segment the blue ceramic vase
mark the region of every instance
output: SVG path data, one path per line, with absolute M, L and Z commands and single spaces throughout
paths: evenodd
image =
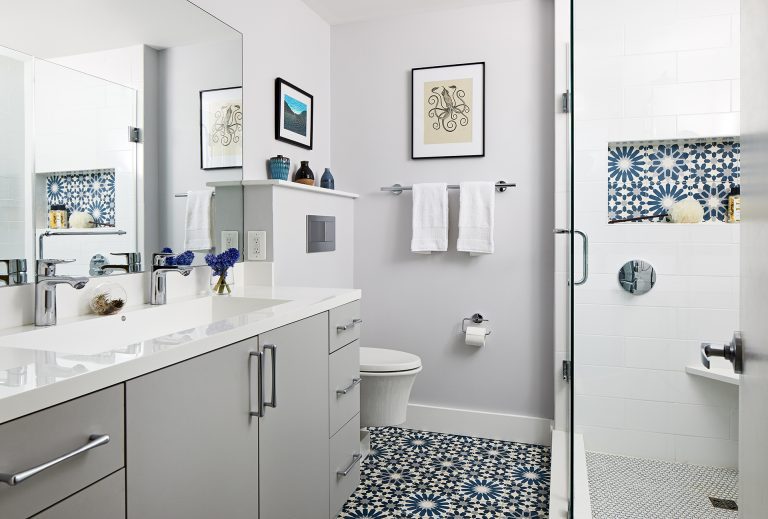
M 323 188 L 334 190 L 335 188 L 335 181 L 333 176 L 329 168 L 325 168 L 324 172 L 321 178 L 321 182 L 320 186 Z
M 269 159 L 269 171 L 270 179 L 284 180 L 288 180 L 290 167 L 290 159 L 281 155 L 278 155 Z

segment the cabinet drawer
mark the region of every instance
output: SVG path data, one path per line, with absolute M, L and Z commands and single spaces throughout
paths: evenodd
M 333 352 L 342 347 L 360 338 L 361 312 L 360 300 L 329 310 L 329 334 L 330 352 Z
M 349 497 L 356 489 L 360 481 L 360 465 L 361 461 L 360 440 L 360 420 L 358 414 L 351 420 L 331 439 L 330 458 L 330 518 L 335 518 Z
M 125 470 L 121 470 L 103 479 L 39 514 L 34 516 L 34 519 L 125 519 L 126 514 L 125 503 Z
M 124 386 L 121 384 L 0 425 L 0 473 L 14 474 L 31 469 L 71 453 L 89 444 L 95 435 L 109 435 L 109 442 L 77 454 L 13 486 L 0 483 L 0 516 L 4 519 L 27 518 L 116 471 L 124 466 Z
M 329 392 L 330 424 L 329 437 L 334 435 L 345 424 L 360 411 L 360 378 L 359 341 L 355 341 L 331 354 L 329 361 Z

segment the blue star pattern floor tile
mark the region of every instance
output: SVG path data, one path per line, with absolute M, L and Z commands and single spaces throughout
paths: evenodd
M 387 518 L 400 519 L 409 518 L 544 519 L 548 517 L 551 448 L 543 446 L 419 431 L 390 427 L 370 429 L 372 452 L 363 463 L 360 484 L 339 515 L 339 519 Z
M 704 221 L 726 221 L 727 196 L 733 188 L 740 186 L 740 142 L 731 140 L 646 142 L 636 143 L 610 143 L 608 149 L 608 220 L 614 220 L 649 216 L 666 213 L 675 202 L 692 197 L 704 207 Z

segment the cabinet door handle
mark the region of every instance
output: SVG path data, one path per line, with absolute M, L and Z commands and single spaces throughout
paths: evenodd
M 264 404 L 263 395 L 264 391 L 263 384 L 263 354 L 260 352 L 250 352 L 248 360 L 249 364 L 249 396 L 251 393 L 251 388 L 252 360 L 255 356 L 258 362 L 257 363 L 258 383 L 257 388 L 257 409 L 255 412 L 252 405 L 250 405 L 249 415 L 253 417 L 264 417 Z
M 346 331 L 354 328 L 357 324 L 362 324 L 363 320 L 359 318 L 357 318 L 344 325 L 337 325 L 336 330 L 337 328 L 337 333 L 344 331 Z
M 4 483 L 10 486 L 15 486 L 36 475 L 67 460 L 82 454 L 92 449 L 109 443 L 110 439 L 110 435 L 90 435 L 88 443 L 68 453 L 37 466 L 14 474 L 0 474 L 0 482 Z
M 276 371 L 277 349 L 276 345 L 272 344 L 268 344 L 263 347 L 266 353 L 268 349 L 271 353 L 272 386 L 271 391 L 271 398 L 270 402 L 265 402 L 264 406 L 275 408 L 277 407 L 276 394 Z
M 347 477 L 354 467 L 362 458 L 362 454 L 356 452 L 353 456 L 351 463 L 347 467 L 347 468 L 343 470 L 337 471 L 337 477 Z
M 337 396 L 345 395 L 349 393 L 354 387 L 361 383 L 361 378 L 353 378 L 352 382 L 350 385 L 343 389 L 337 389 L 336 392 Z

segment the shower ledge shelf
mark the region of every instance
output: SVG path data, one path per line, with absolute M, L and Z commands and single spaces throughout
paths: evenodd
M 702 366 L 689 366 L 684 369 L 688 374 L 702 377 L 738 386 L 740 383 L 740 375 L 733 372 L 722 369 L 708 369 Z

